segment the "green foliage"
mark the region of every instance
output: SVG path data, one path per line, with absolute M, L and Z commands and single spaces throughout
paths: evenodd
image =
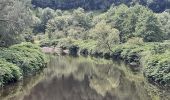
M 62 38 L 66 37 L 68 32 L 67 31 L 66 29 L 68 28 L 69 24 L 71 21 L 70 16 L 58 16 L 53 19 L 49 20 L 49 21 L 46 26 L 47 27 L 46 31 L 48 35 L 48 37 L 54 39 L 52 38 L 56 39 L 55 38 L 59 39 L 57 38 Z
M 91 17 L 90 19 L 91 16 L 90 15 L 85 13 L 84 9 L 80 8 L 79 8 L 73 11 L 73 20 L 76 22 L 72 23 L 76 26 L 84 27 L 85 29 L 89 29 L 91 26 Z
M 29 43 L 21 43 L 23 44 L 18 44 L 11 47 L 7 49 L 2 48 L 0 52 L 0 58 L 2 58 L 6 59 L 6 61 L 16 64 L 21 70 L 24 76 L 25 75 L 30 75 L 36 72 L 44 67 L 46 62 L 45 56 L 41 51 L 39 47 L 33 44 Z
M 1 47 L 8 46 L 13 45 L 11 44 L 19 43 L 24 40 L 23 36 L 25 32 L 30 26 L 30 24 L 32 24 L 31 16 L 29 9 L 30 11 L 30 9 L 26 7 L 26 1 L 16 0 L 1 0 L 0 3 L 0 45 Z M 20 9 L 17 8 L 19 7 Z
M 7 60 L 1 59 L 0 60 L 0 86 L 3 86 L 4 84 L 8 84 L 7 83 L 16 81 L 22 78 L 22 74 L 20 70 L 20 68 L 13 64 L 6 61 Z
M 129 8 L 125 5 L 119 5 L 121 6 L 113 7 L 112 9 L 112 7 L 108 10 L 107 14 L 108 20 L 109 23 L 113 24 L 113 26 L 119 30 L 120 30 L 120 38 L 121 42 L 125 42 L 128 37 L 129 39 L 129 34 L 132 34 L 131 32 L 129 33 L 128 33 L 126 29 L 128 29 L 128 28 L 125 24 L 125 22 L 127 18 L 127 12 Z
M 62 38 L 64 39 L 60 39 L 58 45 L 60 47 L 68 48 L 73 45 L 73 40 L 70 38 Z
M 97 41 L 91 40 L 83 40 L 85 41 L 79 40 L 75 40 L 74 39 L 73 44 L 79 46 L 81 50 L 82 49 L 93 50 L 97 49 Z
M 47 29 L 46 27 L 46 33 L 47 33 L 49 38 L 52 39 L 56 39 L 70 37 L 77 39 L 79 38 L 84 39 L 86 39 L 87 33 L 86 35 L 88 29 L 92 26 L 91 23 L 91 16 L 90 14 L 85 12 L 82 8 L 78 8 L 80 9 L 73 10 L 70 14 L 70 12 L 66 12 L 64 13 L 63 11 L 63 14 L 59 15 L 56 14 L 56 16 L 50 20 L 48 22 L 46 25 Z
M 96 25 L 90 32 L 91 33 L 92 33 L 95 35 L 92 37 L 98 41 L 98 47 L 101 48 L 108 48 L 110 51 L 111 47 L 115 44 L 118 44 L 120 42 L 119 37 L 119 31 L 117 29 L 111 28 L 111 26 L 106 24 L 106 22 L 102 21 L 97 24 Z
M 139 21 L 136 26 L 135 31 L 136 29 L 135 35 L 140 36 L 138 37 L 142 37 L 145 42 L 158 42 L 163 40 L 163 33 L 161 29 L 160 25 L 157 19 L 153 13 L 149 13 L 148 16 L 145 12 L 143 17 L 142 14 L 140 19 L 139 17 Z
M 147 66 L 145 70 L 144 71 L 146 77 L 149 81 L 158 85 L 160 85 L 166 87 L 170 87 L 170 60 L 169 62 L 170 57 L 170 53 L 166 53 L 162 54 L 158 54 L 151 56 L 148 60 L 147 58 L 147 62 L 145 66 Z
M 95 57 L 102 57 L 104 56 L 108 58 L 113 57 L 122 59 L 128 63 L 133 65 L 137 65 L 141 64 L 144 65 L 143 70 L 145 74 L 147 79 L 164 86 L 169 86 L 169 58 L 170 44 L 168 39 L 170 38 L 169 23 L 170 19 L 168 10 L 162 13 L 157 14 L 152 11 L 161 12 L 167 8 L 163 8 L 164 2 L 169 3 L 169 1 L 162 0 L 160 4 L 159 0 L 134 0 L 130 1 L 124 0 L 114 0 L 114 4 L 110 7 L 110 9 L 104 12 L 96 11 L 92 12 L 88 12 L 81 8 L 64 11 L 60 10 L 55 10 L 48 8 L 45 9 L 39 8 L 36 9 L 34 19 L 36 20 L 34 28 L 37 31 L 34 31 L 40 33 L 42 32 L 47 34 L 49 38 L 43 38 L 40 43 L 41 46 L 55 46 L 59 47 L 70 48 L 77 53 L 77 48 L 85 54 L 99 55 Z M 16 47 L 11 47 L 17 58 L 18 52 L 22 52 L 20 53 L 18 58 L 28 56 L 28 57 L 20 59 L 17 61 L 13 60 L 16 62 L 23 61 L 23 59 L 29 59 L 25 61 L 27 61 L 28 65 L 31 64 L 29 68 L 26 64 L 23 68 L 30 70 L 30 72 L 39 68 L 34 67 L 44 61 L 40 60 L 37 54 L 34 53 L 35 57 L 29 55 L 33 51 L 21 46 L 22 49 L 18 50 L 20 46 Z M 57 5 L 59 4 L 62 9 L 62 5 L 68 4 L 72 5 L 73 3 L 69 0 L 59 0 L 57 1 L 53 0 L 53 5 Z M 88 7 L 91 3 L 95 3 L 100 0 L 90 1 L 86 0 L 82 2 L 91 2 L 86 4 L 86 7 L 82 5 L 84 8 Z M 51 0 L 44 0 L 45 5 L 44 3 L 43 7 L 45 7 L 50 3 L 51 5 Z M 34 0 L 33 3 L 37 4 L 39 0 Z M 35 62 L 35 58 L 38 62 L 34 64 L 30 62 Z M 57 6 L 50 5 L 54 8 L 58 8 Z M 14 56 L 10 56 L 7 60 L 11 58 Z M 70 9 L 69 5 L 66 9 Z M 6 55 L 10 55 L 10 53 L 6 53 Z M 167 40 L 166 43 L 162 41 Z M 76 6 L 79 4 L 72 6 L 72 7 Z M 80 2 L 80 0 L 75 2 Z M 151 8 L 152 10 L 148 9 Z
M 147 8 L 143 6 L 139 5 L 136 5 L 132 7 L 129 7 L 125 5 L 122 5 L 118 6 L 113 6 L 107 11 L 101 14 L 93 12 L 85 12 L 84 9 L 80 8 L 69 11 L 55 11 L 49 8 L 48 7 L 49 12 L 51 12 L 48 17 L 43 25 L 45 25 L 45 33 L 49 35 L 47 36 L 51 39 L 69 38 L 86 40 L 90 39 L 94 39 L 99 42 L 99 46 L 101 44 L 106 44 L 111 46 L 119 42 L 125 43 L 126 42 L 131 38 L 135 37 L 137 38 L 141 38 L 142 41 L 147 42 L 159 42 L 164 40 L 162 39 L 167 39 L 169 33 L 168 32 L 166 28 L 168 23 L 164 24 L 162 23 L 166 21 L 160 21 L 160 19 L 157 15 Z M 46 12 L 46 9 L 41 9 L 39 8 L 37 16 L 38 17 L 42 20 L 46 20 L 42 18 L 40 17 L 42 16 L 46 16 L 42 14 L 38 14 L 41 12 Z M 106 36 L 104 38 L 102 34 Z M 105 42 L 103 43 L 100 42 Z
M 136 4 L 140 4 L 145 6 L 151 9 L 155 12 L 161 12 L 165 10 L 166 9 L 170 8 L 170 1 L 168 0 L 160 0 L 162 1 L 158 0 L 43 0 L 43 2 L 40 0 L 32 0 L 32 3 L 38 7 L 47 8 L 45 7 L 50 7 L 54 9 L 68 9 L 66 10 L 71 9 L 81 7 L 87 10 L 95 10 L 99 9 L 101 10 L 105 10 L 113 4 L 115 6 L 122 4 L 125 4 L 129 6 L 132 6 Z
M 130 38 L 127 42 L 128 44 L 132 44 L 141 45 L 144 43 L 143 38 L 135 37 Z
M 161 26 L 163 30 L 163 31 L 165 34 L 164 39 L 168 39 L 166 40 L 170 39 L 170 24 L 169 26 L 170 22 L 170 13 L 166 12 L 161 13 L 157 14 L 158 19 L 161 24 Z
M 120 29 L 120 36 L 121 42 L 125 42 L 129 39 L 128 38 L 134 37 L 134 36 L 143 38 L 144 41 L 147 42 L 162 41 L 163 39 L 163 33 L 160 26 L 161 26 L 157 18 L 154 13 L 147 8 L 143 7 L 145 6 L 136 5 L 133 7 L 128 8 L 126 5 L 120 5 L 120 6 L 112 8 L 107 12 L 108 18 L 109 19 L 108 22 L 113 24 L 119 31 Z
M 165 44 L 155 43 L 155 44 L 151 50 L 152 54 L 162 54 L 166 52 L 169 47 L 170 49 L 170 45 L 169 44 Z
M 55 17 L 56 14 L 54 10 L 49 8 L 41 9 L 43 8 L 37 8 L 35 13 L 33 17 L 34 22 L 33 31 L 33 32 L 37 34 L 38 33 L 45 33 L 46 25 L 49 20 Z
M 49 41 L 51 40 L 42 40 L 40 43 L 40 47 L 44 47 L 53 46 L 57 46 L 59 44 L 59 40 L 57 39 L 52 39 L 54 40 Z

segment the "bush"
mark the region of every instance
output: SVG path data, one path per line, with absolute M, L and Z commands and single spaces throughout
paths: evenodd
M 78 54 L 79 47 L 75 45 L 71 46 L 69 48 L 69 54 L 75 56 Z
M 1 48 L 0 53 L 0 58 L 2 58 L 7 59 L 5 60 L 11 63 L 13 63 L 20 67 L 21 68 L 22 74 L 25 75 L 30 75 L 36 72 L 44 67 L 46 62 L 45 55 L 43 54 L 38 46 L 30 43 L 21 43 L 23 44 L 19 44 L 9 47 L 11 48 Z
M 144 43 L 143 40 L 143 38 L 135 37 L 131 37 L 133 38 L 128 39 L 127 43 L 131 44 L 140 45 Z
M 144 74 L 148 80 L 149 81 L 156 84 L 166 87 L 170 87 L 170 59 L 169 61 L 170 57 L 170 53 L 163 53 L 165 54 L 160 54 L 154 55 L 148 59 L 147 60 L 146 64 L 145 65 L 146 67 L 144 71 Z
M 127 63 L 132 64 L 133 63 L 134 65 L 134 63 L 138 65 L 139 65 L 141 56 L 141 52 L 143 51 L 143 48 L 139 48 L 139 45 L 121 45 L 124 46 L 118 49 L 117 48 L 117 52 L 113 51 L 116 53 L 119 53 L 120 57 L 121 58 L 127 62 Z
M 16 81 L 22 78 L 22 74 L 20 68 L 13 64 L 6 61 L 7 60 L 1 59 L 0 60 L 0 86 L 3 86 L 4 84 L 8 84 L 7 83 Z
M 118 59 L 119 58 L 121 57 L 121 53 L 123 52 L 122 47 L 118 46 L 117 46 L 113 48 L 112 51 L 111 57 L 114 58 Z
M 24 36 L 24 37 L 27 43 L 28 42 L 34 43 L 34 39 L 32 35 L 28 35 Z
M 40 47 L 44 47 L 57 46 L 59 44 L 59 40 L 53 39 L 55 40 L 44 40 L 40 42 Z
M 59 39 L 59 42 L 57 46 L 64 48 L 62 47 L 67 48 L 68 48 L 72 46 L 73 44 L 73 42 L 71 38 L 62 38 L 64 39 Z
M 169 50 L 170 50 L 170 43 L 169 43 L 163 42 L 165 43 L 154 43 L 153 47 L 151 49 L 152 54 L 162 54 Z
M 81 49 L 80 51 L 80 55 L 85 56 L 87 56 L 89 53 L 88 49 Z

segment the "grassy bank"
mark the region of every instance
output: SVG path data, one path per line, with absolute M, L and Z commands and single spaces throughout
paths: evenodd
M 70 49 L 74 49 L 74 47 L 77 47 L 79 49 L 77 53 L 78 53 L 82 55 L 88 55 L 96 57 L 100 57 L 116 59 L 121 59 L 125 61 L 127 63 L 131 65 L 140 65 L 142 66 L 141 71 L 143 71 L 145 77 L 149 82 L 162 87 L 170 87 L 170 63 L 169 59 L 170 55 L 169 49 L 170 51 L 170 44 L 167 40 L 167 42 L 155 42 L 138 44 L 136 43 L 127 43 L 116 45 L 113 46 L 110 51 L 108 48 L 100 48 L 97 46 L 97 42 L 92 40 L 84 40 L 86 41 L 80 40 L 75 40 L 69 39 L 63 38 L 65 39 L 54 40 L 47 43 L 46 41 L 46 44 L 52 44 L 49 46 L 55 46 L 62 47 Z M 41 42 L 41 45 L 44 45 L 43 42 Z M 73 50 L 72 50 L 73 52 L 75 51 Z
M 20 80 L 25 76 L 31 75 L 35 73 L 45 67 L 46 63 L 46 59 L 44 54 L 42 53 L 40 48 L 37 45 L 29 43 L 20 43 L 22 44 L 17 44 L 12 46 L 8 48 L 0 48 L 0 86 L 2 86 L 6 84 Z

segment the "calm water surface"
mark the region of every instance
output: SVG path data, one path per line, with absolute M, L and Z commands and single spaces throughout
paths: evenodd
M 131 68 L 122 63 L 114 62 L 110 60 L 99 59 L 93 58 L 88 57 L 88 58 L 81 57 L 57 56 L 50 56 L 50 61 L 47 68 L 43 72 L 39 73 L 33 77 L 25 79 L 21 82 L 15 83 L 17 84 L 12 84 L 0 90 L 0 100 L 170 100 L 170 93 L 164 91 L 158 92 L 158 90 L 145 82 L 143 77 L 140 72 L 135 73 Z

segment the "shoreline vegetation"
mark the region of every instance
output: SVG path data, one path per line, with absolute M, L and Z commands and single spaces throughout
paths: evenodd
M 169 49 L 170 51 L 170 46 L 169 41 L 167 41 L 160 43 L 160 42 L 140 44 L 122 44 L 113 46 L 111 49 L 103 48 L 98 48 L 97 43 L 96 41 L 85 41 L 79 40 L 63 39 L 69 41 L 69 44 L 65 45 L 67 44 L 61 45 L 60 42 L 62 40 L 56 40 L 55 43 L 52 41 L 41 42 L 40 45 L 42 48 L 43 49 L 44 47 L 44 52 L 49 53 L 56 54 L 54 53 L 67 54 L 74 56 L 78 55 L 95 57 L 97 58 L 101 58 L 117 60 L 122 60 L 126 63 L 133 67 L 137 67 L 139 66 L 143 68 L 140 68 L 140 70 L 143 74 L 147 81 L 152 84 L 165 89 L 166 88 L 170 88 L 170 80 L 168 74 L 170 61 L 169 63 L 170 55 L 168 52 Z M 45 48 L 47 49 L 48 47 L 48 45 L 51 50 L 45 50 Z M 56 51 L 59 50 L 61 51 Z
M 36 35 L 36 40 L 39 41 L 41 47 L 58 47 L 63 49 L 69 51 L 71 55 L 76 55 L 78 52 L 82 55 L 89 55 L 95 57 L 102 57 L 107 59 L 111 58 L 124 60 L 127 63 L 134 66 L 139 65 L 142 67 L 141 70 L 145 78 L 148 82 L 153 84 L 159 87 L 166 89 L 170 87 L 170 33 L 169 28 L 170 14 L 168 9 L 160 13 L 155 13 L 150 9 L 144 6 L 137 4 L 133 6 L 129 6 L 122 4 L 118 6 L 111 6 L 107 11 L 101 12 L 94 11 L 89 12 L 81 8 L 74 9 L 69 11 L 61 10 L 56 10 L 48 8 L 42 9 L 37 9 L 37 16 L 41 10 L 51 12 L 51 18 L 47 22 L 43 31 L 45 34 L 41 33 Z
M 2 87 L 7 84 L 22 80 L 24 77 L 32 75 L 39 71 L 45 67 L 47 62 L 45 55 L 41 50 L 36 44 L 28 43 L 20 43 L 22 44 L 17 44 L 9 47 L 7 48 L 0 48 L 0 86 Z
M 111 58 L 124 60 L 127 63 L 134 66 L 138 64 L 142 66 L 141 70 L 148 82 L 166 89 L 169 89 L 170 85 L 170 8 L 170 2 L 166 0 L 135 0 L 131 1 L 123 0 L 110 0 L 113 2 L 105 2 L 108 0 L 76 0 L 77 4 L 72 0 L 0 0 L 0 86 L 2 86 L 23 79 L 26 75 L 31 75 L 44 68 L 46 63 L 45 55 L 40 47 L 56 47 L 68 53 L 68 50 L 71 55 L 76 55 L 78 52 L 82 55 L 90 55 L 94 57 L 103 57 L 107 59 Z M 21 43 L 23 42 L 32 42 L 30 43 Z M 67 9 L 63 8 L 67 7 Z

